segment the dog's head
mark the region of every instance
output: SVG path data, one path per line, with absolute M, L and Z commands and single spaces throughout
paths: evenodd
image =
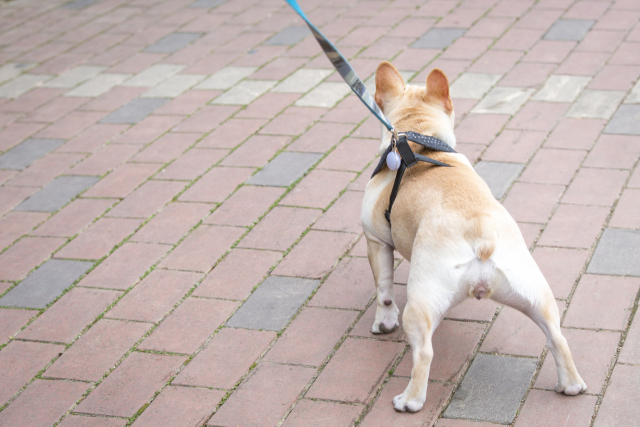
M 378 66 L 375 79 L 376 83 L 375 101 L 379 106 L 398 132 L 411 131 L 436 137 L 444 141 L 454 149 L 456 145 L 454 130 L 455 115 L 452 101 L 449 94 L 449 83 L 445 74 L 439 69 L 433 69 L 427 77 L 426 86 L 405 85 L 402 77 L 396 68 L 390 63 L 385 61 Z M 382 151 L 388 146 L 390 136 L 389 132 L 383 132 L 382 145 Z

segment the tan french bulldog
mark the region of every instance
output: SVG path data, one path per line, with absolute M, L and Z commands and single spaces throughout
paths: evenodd
M 385 215 L 396 173 L 385 166 L 367 184 L 362 207 L 361 220 L 367 241 L 368 255 L 377 290 L 377 310 L 372 333 L 389 333 L 397 327 L 399 310 L 394 302 L 393 287 L 393 250 L 397 250 L 411 265 L 407 288 L 407 302 L 403 315 L 403 327 L 413 352 L 413 367 L 410 381 L 405 391 L 392 400 L 396 411 L 418 412 L 425 402 L 430 368 L 433 355 L 432 335 L 447 311 L 468 297 L 489 298 L 519 310 L 532 319 L 544 332 L 558 371 L 556 391 L 569 395 L 577 395 L 588 388 L 577 372 L 566 340 L 561 332 L 558 308 L 550 287 L 530 254 L 517 224 L 502 205 L 496 201 L 488 187 L 463 154 L 427 150 L 420 145 L 410 142 L 411 150 L 452 166 L 447 168 L 422 162 L 406 170 L 388 221 Z M 427 76 L 426 87 L 406 85 L 396 68 L 388 62 L 382 62 L 377 69 L 375 101 L 399 133 L 410 131 L 438 138 L 455 148 L 454 113 L 447 76 L 436 68 Z M 389 146 L 392 134 L 384 128 L 380 149 L 381 153 Z

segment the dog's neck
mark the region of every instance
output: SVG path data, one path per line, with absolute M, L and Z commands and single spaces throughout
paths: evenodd
M 446 143 L 452 148 L 455 149 L 456 145 L 456 138 L 453 129 L 442 129 L 438 132 L 434 132 L 430 130 L 424 130 L 421 132 L 418 130 L 409 128 L 407 129 L 396 127 L 396 132 L 406 132 L 411 131 L 419 133 L 425 135 L 434 137 L 440 139 Z M 383 154 L 391 142 L 392 133 L 383 125 L 381 125 L 381 143 L 379 149 L 379 154 Z
M 440 139 L 446 143 L 452 148 L 456 148 L 456 138 L 454 132 L 455 114 L 453 110 L 449 116 L 441 107 L 431 104 L 423 103 L 408 105 L 400 99 L 394 102 L 390 102 L 388 106 L 385 110 L 387 117 L 394 126 L 397 132 L 404 132 L 411 131 Z M 382 130 L 380 150 L 380 155 L 389 146 L 392 134 L 382 125 Z M 418 89 L 407 84 L 407 91 L 415 92 Z

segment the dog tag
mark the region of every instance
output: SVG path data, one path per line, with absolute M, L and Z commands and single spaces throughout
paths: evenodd
M 400 156 L 397 152 L 393 151 L 387 155 L 386 159 L 386 163 L 390 170 L 394 171 L 398 169 L 400 165 L 401 161 L 401 157 Z

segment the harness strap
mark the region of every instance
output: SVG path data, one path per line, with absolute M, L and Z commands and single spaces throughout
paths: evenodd
M 404 161 L 402 161 L 400 166 L 397 171 L 396 176 L 390 197 L 389 206 L 385 213 L 385 217 L 390 224 L 390 216 L 391 210 L 396 198 L 402 178 L 407 167 Z
M 390 224 L 390 217 L 391 211 L 399 190 L 400 184 L 407 167 L 411 167 L 415 165 L 419 162 L 427 162 L 437 166 L 450 167 L 452 166 L 420 154 L 413 153 L 407 141 L 415 142 L 427 148 L 439 151 L 457 153 L 450 146 L 440 139 L 412 132 L 398 134 L 398 140 L 394 143 L 401 158 L 401 163 L 399 169 L 397 170 L 392 190 L 390 196 L 389 204 L 388 208 L 385 212 L 385 217 Z M 386 162 L 386 158 L 393 149 L 394 144 L 392 142 L 382 155 L 380 160 L 371 177 L 372 179 L 382 168 Z

